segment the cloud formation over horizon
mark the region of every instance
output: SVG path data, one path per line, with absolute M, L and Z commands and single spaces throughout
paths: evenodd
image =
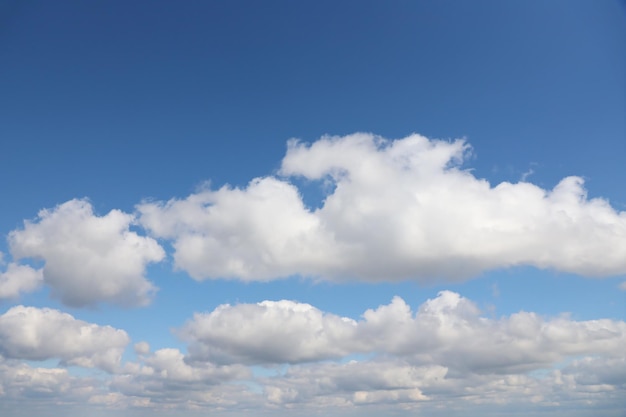
M 520 312 L 498 318 L 486 318 L 473 301 L 451 291 L 443 291 L 414 309 L 397 296 L 390 303 L 366 310 L 358 319 L 341 317 L 311 305 L 288 300 L 219 306 L 209 312 L 196 314 L 176 332 L 188 345 L 187 351 L 176 348 L 159 348 L 153 352 L 145 341 L 134 344 L 136 359 L 123 361 L 121 356 L 131 340 L 124 330 L 88 323 L 56 310 L 20 306 L 12 308 L 0 318 L 0 395 L 18 401 L 27 398 L 36 404 L 50 398 L 70 404 L 88 404 L 121 410 L 128 408 L 230 411 L 241 409 L 266 413 L 298 408 L 316 415 L 348 407 L 368 407 L 359 410 L 375 414 L 377 406 L 392 406 L 386 411 L 418 409 L 435 411 L 444 404 L 447 410 L 464 410 L 480 416 L 483 407 L 502 414 L 523 404 L 529 410 L 551 408 L 570 410 L 584 403 L 586 408 L 609 405 L 617 410 L 626 393 L 626 323 L 615 319 L 576 321 L 566 316 L 545 318 L 531 312 Z M 64 366 L 102 369 L 107 378 L 70 374 Z M 59 359 L 57 367 L 35 367 L 23 361 L 35 362 Z

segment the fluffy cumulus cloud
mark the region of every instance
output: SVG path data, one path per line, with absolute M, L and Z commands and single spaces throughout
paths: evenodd
M 35 221 L 26 221 L 23 228 L 10 233 L 8 238 L 12 255 L 15 259 L 30 258 L 43 261 L 43 281 L 52 288 L 52 294 L 66 304 L 77 307 L 107 302 L 128 306 L 147 304 L 155 288 L 144 276 L 147 263 L 160 261 L 166 254 L 154 239 L 141 236 L 129 229 L 135 218 L 116 209 L 101 217 L 94 214 L 91 204 L 84 200 L 71 200 L 50 210 L 42 210 Z
M 234 277 L 249 280 L 266 280 L 299 272 L 311 274 L 316 272 L 317 265 L 324 265 L 329 262 L 327 258 L 332 249 L 330 236 L 325 236 L 318 217 L 306 209 L 296 187 L 284 181 L 274 178 L 260 178 L 252 181 L 246 189 L 234 189 L 226 186 L 216 191 L 203 191 L 184 200 L 172 200 L 165 204 L 157 203 L 145 203 L 138 206 L 141 224 L 155 236 L 174 240 L 176 266 L 185 270 L 194 278 L 201 279 L 208 277 Z
M 33 307 L 15 306 L 0 316 L 0 355 L 5 358 L 38 361 L 57 359 L 63 364 L 102 369 L 113 373 L 119 366 L 123 352 L 130 339 L 125 331 L 106 326 L 101 326 L 79 320 L 68 314 L 56 310 L 45 308 L 41 309 Z
M 346 339 L 352 337 L 357 325 L 353 320 L 323 313 L 311 305 L 285 300 L 279 301 L 266 301 L 256 304 L 222 305 L 209 314 L 197 314 L 179 333 L 183 339 L 191 340 L 190 351 L 190 360 L 210 360 L 216 362 L 271 363 L 293 363 L 342 357 L 350 353 L 350 347 Z
M 578 407 L 619 410 L 626 390 L 625 346 L 626 342 L 626 322 L 613 320 L 575 321 L 566 316 L 546 318 L 530 312 L 522 312 L 499 318 L 486 318 L 473 302 L 453 292 L 443 291 L 436 298 L 428 300 L 415 311 L 397 296 L 389 304 L 365 311 L 358 321 L 323 312 L 310 305 L 286 301 L 221 306 L 210 312 L 196 315 L 179 332 L 189 343 L 188 364 L 215 363 L 247 363 L 279 368 L 274 375 L 257 377 L 255 383 L 261 387 L 265 407 L 335 409 L 365 406 L 389 406 L 395 410 L 422 409 L 435 416 L 443 408 L 480 414 L 481 410 L 505 412 L 520 407 L 574 410 Z
M 184 199 L 165 202 L 146 202 L 137 206 L 141 223 L 153 236 L 173 240 L 175 265 L 197 279 L 216 278 L 237 278 L 245 280 L 266 280 L 298 274 L 329 279 L 394 280 L 465 279 L 487 270 L 520 265 L 528 265 L 591 276 L 619 275 L 626 272 L 626 212 L 616 212 L 605 199 L 587 198 L 581 177 L 566 177 L 550 190 L 527 182 L 491 184 L 461 167 L 470 147 L 463 141 L 438 141 L 415 135 L 393 141 L 367 134 L 355 134 L 344 137 L 325 137 L 310 145 L 291 140 L 280 170 L 280 177 L 256 178 L 245 188 L 223 187 L 217 190 L 203 190 Z M 327 192 L 320 208 L 312 209 L 305 205 L 298 189 L 289 179 L 299 177 L 311 182 L 320 181 Z
M 390 304 L 366 311 L 358 321 L 325 313 L 309 305 L 286 301 L 220 306 L 210 313 L 198 314 L 180 330 L 181 336 L 190 341 L 190 360 L 203 360 L 240 363 L 271 364 L 311 362 L 332 358 L 339 359 L 354 354 L 380 354 L 397 356 L 419 365 L 443 365 L 459 372 L 486 373 L 524 372 L 542 368 L 570 356 L 601 353 L 610 356 L 623 355 L 621 347 L 626 345 L 626 326 L 624 322 L 608 320 L 574 321 L 564 317 L 545 319 L 533 313 L 521 312 L 497 320 L 484 317 L 474 303 L 454 292 L 442 291 L 438 297 L 427 301 L 415 313 L 400 297 L 395 297 Z
M 22 293 L 31 292 L 39 288 L 43 283 L 43 274 L 41 269 L 36 269 L 26 265 L 21 265 L 14 263 L 9 263 L 5 272 L 0 272 L 0 299 L 7 298 L 16 298 Z

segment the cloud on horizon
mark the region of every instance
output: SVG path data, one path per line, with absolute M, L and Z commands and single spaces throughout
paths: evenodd
M 119 359 L 130 338 L 123 330 L 84 322 L 56 310 L 17 306 L 0 317 L 0 395 L 17 402 L 27 399 L 30 407 L 52 399 L 68 404 L 119 409 L 222 411 L 248 410 L 275 415 L 297 408 L 312 415 L 327 415 L 329 409 L 339 415 L 350 410 L 373 414 L 383 406 L 386 413 L 420 409 L 434 413 L 444 405 L 446 410 L 462 410 L 469 415 L 480 415 L 483 409 L 502 416 L 523 406 L 526 411 L 551 409 L 566 410 L 589 410 L 604 406 L 618 411 L 626 394 L 626 322 L 615 320 L 575 321 L 566 316 L 545 318 L 526 311 L 498 318 L 486 318 L 471 300 L 449 290 L 413 309 L 397 296 L 388 304 L 366 310 L 359 319 L 343 318 L 296 301 L 264 301 L 257 304 L 222 305 L 207 313 L 197 313 L 177 331 L 189 344 L 187 352 L 174 348 L 163 348 L 152 352 L 146 342 L 135 343 L 136 360 L 123 362 Z M 105 373 L 96 377 L 82 373 L 75 377 L 62 367 L 35 367 L 22 361 L 46 361 L 59 358 L 60 364 L 102 369 Z

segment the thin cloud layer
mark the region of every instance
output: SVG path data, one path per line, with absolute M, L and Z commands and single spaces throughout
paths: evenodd
M 75 319 L 72 315 L 53 309 L 17 306 L 10 309 L 0 317 L 0 355 L 5 358 L 41 361 L 49 359 L 59 359 L 62 364 L 102 369 L 111 372 L 118 368 L 122 354 L 130 339 L 125 331 L 106 326 L 101 326 Z
M 94 215 L 92 207 L 86 200 L 71 200 L 52 209 L 40 211 L 36 221 L 25 221 L 24 228 L 10 233 L 8 238 L 13 259 L 30 258 L 43 261 L 43 281 L 52 288 L 53 295 L 69 306 L 80 307 L 106 302 L 126 306 L 146 305 L 156 288 L 144 277 L 146 266 L 152 262 L 158 262 L 165 256 L 165 252 L 153 238 L 141 236 L 129 229 L 134 220 L 133 216 L 115 209 L 101 217 Z
M 581 177 L 566 177 L 549 191 L 527 182 L 491 184 L 461 167 L 470 147 L 462 140 L 452 142 L 432 140 L 416 135 L 393 141 L 368 134 L 355 134 L 343 137 L 325 137 L 310 145 L 291 140 L 280 170 L 281 177 L 256 178 L 245 188 L 222 187 L 218 190 L 204 190 L 183 200 L 174 199 L 167 202 L 145 202 L 137 206 L 141 223 L 153 236 L 173 241 L 175 265 L 196 279 L 231 278 L 246 280 L 267 280 L 294 275 L 301 275 L 334 280 L 356 279 L 370 281 L 411 279 L 421 281 L 466 279 L 488 270 L 526 265 L 595 277 L 626 274 L 626 213 L 614 210 L 606 200 L 587 197 Z M 297 177 L 322 182 L 327 193 L 321 208 L 307 209 L 298 190 L 288 179 Z

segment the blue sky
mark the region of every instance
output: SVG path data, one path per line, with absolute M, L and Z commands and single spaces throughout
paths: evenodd
M 509 415 L 524 409 L 534 415 L 620 416 L 626 389 L 626 202 L 624 160 L 626 153 L 626 11 L 619 1 L 319 2 L 147 2 L 9 1 L 0 3 L 0 172 L 2 195 L 0 223 L 0 410 L 6 416 L 85 413 L 92 415 L 189 415 L 193 412 L 232 415 L 328 415 L 438 415 L 463 410 L 465 415 Z

